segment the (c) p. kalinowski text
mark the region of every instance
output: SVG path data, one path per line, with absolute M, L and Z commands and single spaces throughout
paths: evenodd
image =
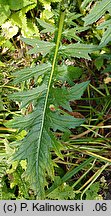
M 65 205 L 59 204 L 57 204 L 53 205 L 55 204 L 50 204 L 47 202 L 44 204 L 37 203 L 35 204 L 36 203 L 32 203 L 32 211 L 73 211 L 78 212 L 76 211 L 80 212 L 78 211 L 83 211 L 83 203 L 79 204 L 77 203 Z

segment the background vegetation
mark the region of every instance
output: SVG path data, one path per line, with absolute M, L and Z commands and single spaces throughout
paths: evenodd
M 111 88 L 110 86 L 111 80 L 111 0 L 100 0 L 96 1 L 88 0 L 46 0 L 21 0 L 17 1 L 11 0 L 0 0 L 0 48 L 1 52 L 0 57 L 0 193 L 1 199 L 75 199 L 111 199 L 111 137 Z

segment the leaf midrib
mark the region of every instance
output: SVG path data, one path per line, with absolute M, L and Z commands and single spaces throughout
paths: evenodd
M 65 10 L 64 12 L 61 12 L 60 18 L 58 31 L 58 35 L 55 49 L 54 57 L 52 65 L 52 68 L 49 81 L 46 95 L 45 100 L 44 108 L 43 111 L 42 120 L 40 134 L 38 141 L 38 145 L 36 157 L 37 158 L 36 163 L 36 170 L 38 170 L 39 164 L 39 156 L 41 143 L 43 131 L 44 128 L 45 116 L 47 105 L 48 98 L 51 84 L 54 71 L 55 67 L 55 65 L 57 57 L 59 46 L 61 38 L 63 25 L 64 21 L 65 14 Z

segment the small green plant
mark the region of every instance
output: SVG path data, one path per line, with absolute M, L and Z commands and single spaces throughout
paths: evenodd
M 35 23 L 35 18 L 33 14 L 32 12 L 31 14 L 31 10 L 35 9 L 37 7 L 37 3 L 36 0 L 30 0 L 32 1 L 26 0 L 22 0 L 16 1 L 12 0 L 6 1 L 8 0 L 0 0 L 0 24 L 1 28 L 0 41 L 0 46 L 14 50 L 15 47 L 16 49 L 16 46 L 14 42 L 13 37 L 17 35 L 19 32 L 20 31 L 23 36 L 26 37 L 35 37 L 39 38 L 39 34 L 38 29 Z M 31 15 L 30 16 L 30 20 L 27 16 L 27 14 L 30 10 Z
M 61 39 L 65 16 L 65 10 L 61 10 L 60 15 L 58 29 L 58 35 L 54 42 L 48 42 L 40 40 L 34 39 L 21 39 L 26 43 L 34 47 L 29 52 L 30 54 L 41 53 L 43 56 L 44 62 L 50 60 L 48 63 L 44 63 L 34 67 L 30 68 L 26 68 L 21 71 L 16 72 L 14 75 L 16 78 L 14 82 L 16 84 L 31 78 L 35 75 L 37 81 L 36 87 L 30 90 L 25 91 L 17 93 L 10 95 L 10 98 L 20 102 L 22 109 L 31 103 L 33 104 L 33 112 L 25 116 L 21 116 L 16 118 L 10 122 L 6 125 L 13 128 L 18 128 L 20 131 L 25 129 L 28 132 L 24 139 L 18 142 L 18 150 L 15 155 L 13 159 L 18 160 L 27 159 L 27 168 L 26 175 L 30 182 L 32 187 L 36 192 L 38 198 L 45 198 L 44 188 L 47 184 L 46 180 L 47 178 L 46 172 L 52 181 L 54 177 L 54 165 L 52 161 L 50 151 L 54 150 L 57 155 L 61 158 L 63 158 L 63 156 L 60 151 L 60 150 L 64 149 L 62 145 L 59 140 L 57 140 L 52 131 L 57 131 L 57 130 L 65 132 L 71 128 L 75 128 L 84 122 L 84 119 L 77 119 L 69 115 L 60 109 L 60 106 L 70 111 L 72 111 L 68 101 L 70 101 L 79 99 L 88 85 L 89 81 L 78 84 L 68 88 L 62 85 L 58 88 L 55 84 L 60 80 L 57 80 L 56 75 L 61 67 L 65 64 L 58 65 L 59 56 L 62 55 L 63 60 L 69 55 L 73 57 L 81 57 L 91 59 L 87 54 L 98 48 L 94 45 L 80 44 L 73 44 L 65 46 L 61 44 Z M 42 76 L 42 79 L 40 83 L 38 81 Z M 83 48 L 84 52 L 81 52 Z
M 86 195 L 86 200 L 94 200 L 98 199 L 99 195 L 98 194 L 100 187 L 100 186 L 99 182 L 94 183 L 93 185 L 91 185 L 90 189 L 87 190 Z

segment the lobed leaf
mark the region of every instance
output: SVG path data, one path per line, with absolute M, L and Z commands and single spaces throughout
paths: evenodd
M 18 1 L 8 0 L 9 6 L 10 4 L 10 9 L 15 11 L 18 10 L 22 9 L 23 7 L 27 7 L 26 6 L 34 3 L 34 0 L 20 0 Z
M 84 9 L 85 9 L 85 7 L 93 0 L 84 0 L 81 5 L 81 8 Z
M 60 142 L 56 140 L 53 134 L 50 130 L 51 127 L 54 131 L 58 130 L 62 131 L 66 131 L 71 128 L 75 128 L 84 122 L 84 119 L 77 119 L 72 116 L 64 115 L 59 112 L 52 112 L 49 108 L 49 102 L 47 101 L 48 89 L 48 83 L 47 85 L 47 89 L 45 85 L 38 87 L 26 93 L 20 94 L 22 93 L 17 93 L 12 97 L 18 99 L 16 100 L 22 101 L 27 100 L 24 102 L 31 102 L 31 100 L 37 101 L 36 95 L 41 91 L 41 96 L 36 104 L 32 113 L 26 116 L 22 117 L 17 117 L 16 119 L 9 122 L 8 125 L 14 128 L 20 128 L 20 130 L 26 130 L 27 134 L 23 140 L 19 141 L 19 147 L 18 151 L 14 154 L 14 160 L 20 160 L 27 159 L 28 166 L 26 172 L 26 176 L 30 181 L 32 188 L 37 191 L 37 196 L 42 199 L 45 195 L 44 192 L 44 188 L 46 184 L 45 172 L 47 172 L 51 179 L 53 176 L 53 166 L 51 158 L 51 149 L 54 149 L 57 155 L 61 156 L 60 150 L 61 146 Z M 72 94 L 76 91 L 78 91 L 78 97 L 82 96 L 79 90 L 82 86 L 82 91 L 88 85 L 88 81 L 87 83 L 77 85 L 69 90 L 68 94 Z M 67 104 L 67 99 L 71 99 L 73 96 L 68 95 L 68 96 L 65 100 Z M 27 95 L 30 94 L 30 97 Z
M 12 127 L 21 127 L 19 128 L 28 130 L 28 132 L 26 136 L 21 142 L 19 141 L 20 146 L 14 157 L 14 160 L 18 160 L 27 159 L 28 165 L 27 171 L 26 172 L 26 176 L 30 181 L 32 188 L 37 191 L 37 196 L 43 198 L 44 196 L 44 187 L 46 184 L 45 173 L 46 171 L 51 178 L 53 175 L 53 165 L 52 163 L 50 151 L 52 147 L 54 148 L 59 155 L 60 157 L 60 152 L 61 144 L 53 138 L 53 133 L 51 137 L 50 134 L 52 132 L 50 132 L 47 125 L 47 120 L 45 116 L 45 108 L 46 92 L 41 99 L 39 104 L 38 105 L 35 109 L 33 113 L 30 114 L 26 117 L 17 118 L 14 120 L 17 120 L 10 123 L 12 123 Z M 17 124 L 17 126 L 14 125 Z
M 62 64 L 64 65 L 58 65 L 58 67 L 56 69 L 56 75 L 55 79 L 59 80 L 63 82 L 67 82 L 66 81 L 71 85 L 74 85 L 74 82 L 72 82 L 76 79 L 80 79 L 79 78 L 82 74 L 83 71 L 81 67 L 76 67 L 73 65 L 68 65 Z M 71 60 L 69 63 L 72 64 Z
M 72 111 L 72 110 L 69 104 L 69 101 L 79 100 L 83 94 L 84 90 L 85 90 L 89 83 L 89 81 L 85 82 L 83 82 L 79 84 L 76 84 L 72 87 L 68 89 L 66 87 L 58 88 L 52 88 L 51 91 L 51 101 L 53 105 L 54 103 L 54 106 L 59 107 L 57 106 L 62 106 L 63 108 L 68 110 L 71 111 Z M 61 98 L 60 96 L 61 94 Z
M 0 25 L 2 25 L 7 19 L 10 15 L 11 13 L 9 6 L 7 2 L 7 0 L 0 0 Z
M 58 112 L 53 113 L 52 111 L 52 113 L 50 112 L 48 116 L 48 123 L 50 120 L 50 124 L 54 131 L 58 130 L 57 129 L 64 132 L 68 130 L 66 129 L 69 129 L 77 127 L 81 125 L 85 120 L 86 119 L 76 118 L 72 117 L 74 116 L 60 114 L 59 110 Z
M 40 19 L 36 18 L 38 23 L 44 28 L 41 32 L 42 33 L 48 33 L 46 32 L 54 33 L 55 29 L 55 27 L 53 25 L 46 22 Z
M 12 23 L 14 24 L 12 25 L 17 25 L 20 29 L 21 27 L 21 32 L 24 37 L 35 37 L 39 38 L 39 32 L 37 26 L 35 25 L 36 24 L 31 22 L 30 24 L 29 18 L 28 20 L 26 14 L 29 10 L 33 10 L 31 9 L 35 8 L 36 4 L 35 3 L 34 4 L 35 0 L 29 1 L 25 0 L 28 2 L 23 1 L 25 2 L 18 2 L 18 7 L 21 7 L 21 10 L 17 10 L 17 9 L 16 7 L 17 12 L 13 13 L 12 12 L 11 19 L 10 17 Z M 15 1 L 15 7 L 17 3 Z M 23 5 L 27 4 L 26 5 L 26 6 Z
M 51 157 L 52 156 L 51 152 L 54 151 L 55 154 L 62 158 L 61 149 L 64 149 L 60 142 L 54 135 L 54 131 L 58 130 L 64 132 L 69 132 L 69 129 L 74 128 L 82 124 L 85 119 L 75 118 L 61 111 L 58 107 L 59 105 L 63 105 L 63 107 L 70 109 L 69 101 L 79 99 L 87 86 L 89 82 L 80 83 L 75 85 L 70 88 L 61 87 L 60 89 L 56 88 L 54 84 L 54 76 L 56 65 L 58 58 L 58 53 L 63 24 L 64 23 L 65 11 L 62 11 L 60 17 L 56 48 L 54 43 L 43 41 L 36 39 L 31 39 L 23 38 L 22 40 L 30 46 L 35 47 L 28 53 L 40 53 L 44 56 L 50 53 L 50 57 L 52 60 L 52 65 L 49 63 L 41 64 L 35 67 L 31 68 L 27 68 L 22 70 L 15 73 L 15 83 L 19 83 L 28 79 L 34 76 L 38 78 L 42 75 L 46 75 L 45 82 L 36 87 L 33 87 L 33 89 L 13 94 L 13 95 L 9 97 L 20 102 L 22 107 L 23 107 L 30 103 L 33 105 L 33 111 L 24 116 L 20 116 L 9 122 L 10 127 L 17 128 L 19 132 L 25 129 L 26 133 L 24 138 L 15 142 L 18 149 L 14 155 L 12 160 L 27 160 L 27 169 L 25 173 L 25 177 L 29 180 L 31 187 L 36 193 L 38 199 L 45 199 L 45 191 L 44 189 L 47 184 L 47 178 L 53 180 L 54 178 L 54 163 Z M 97 47 L 93 45 L 79 44 L 72 44 L 60 47 L 60 53 L 73 57 L 80 57 L 89 58 L 88 54 L 94 51 Z M 50 106 L 52 102 L 57 105 L 57 109 L 53 110 Z M 50 52 L 53 48 L 55 48 L 55 53 Z M 62 96 L 62 99 L 58 99 Z
M 101 48 L 102 47 L 107 45 L 111 40 L 111 19 L 110 19 L 106 21 L 105 21 L 96 28 L 98 29 L 100 29 L 104 30 L 100 43 Z
M 28 52 L 28 54 L 35 54 L 40 53 L 44 56 L 49 53 L 52 49 L 53 47 L 54 49 L 55 43 L 51 42 L 42 41 L 37 39 L 34 39 L 22 38 L 22 41 L 31 46 L 35 48 L 30 49 Z
M 19 70 L 13 73 L 13 74 L 15 78 L 13 82 L 14 84 L 21 83 L 23 81 L 25 81 L 33 77 L 34 76 L 36 76 L 36 79 L 38 79 L 38 77 L 47 73 L 51 68 L 51 64 L 49 63 L 43 63 L 45 64 L 41 64 L 34 67 L 28 67 L 24 69 Z
M 101 39 L 100 46 L 102 47 L 107 45 L 111 40 L 111 28 L 109 27 L 103 34 L 102 38 Z
M 87 58 L 85 59 L 91 60 L 90 56 L 87 54 L 90 54 L 98 49 L 99 48 L 95 45 L 89 44 L 75 43 L 77 44 L 70 44 L 66 46 L 62 46 L 60 49 L 60 52 L 64 55 L 72 57 L 83 58 Z
M 69 39 L 69 40 L 74 39 L 77 41 L 82 42 L 82 39 L 78 36 L 77 35 L 78 33 L 86 31 L 86 30 L 90 28 L 88 27 L 80 27 L 78 26 L 70 29 L 66 29 L 63 33 L 63 37 L 64 36 Z
M 97 1 L 96 3 L 88 15 L 84 18 L 83 19 L 85 22 L 85 26 L 89 25 L 95 22 L 100 18 L 103 16 L 106 11 L 110 11 L 111 13 L 111 1 L 109 0 L 103 0 L 101 1 Z
M 14 100 L 16 101 L 20 101 L 21 103 L 21 108 L 25 107 L 26 105 L 34 101 L 34 100 L 38 101 L 37 100 L 41 95 L 42 97 L 43 92 L 46 90 L 47 86 L 44 84 L 42 84 L 42 85 L 30 90 L 25 91 L 21 92 L 17 92 L 12 95 L 13 94 L 9 95 L 9 98 Z

